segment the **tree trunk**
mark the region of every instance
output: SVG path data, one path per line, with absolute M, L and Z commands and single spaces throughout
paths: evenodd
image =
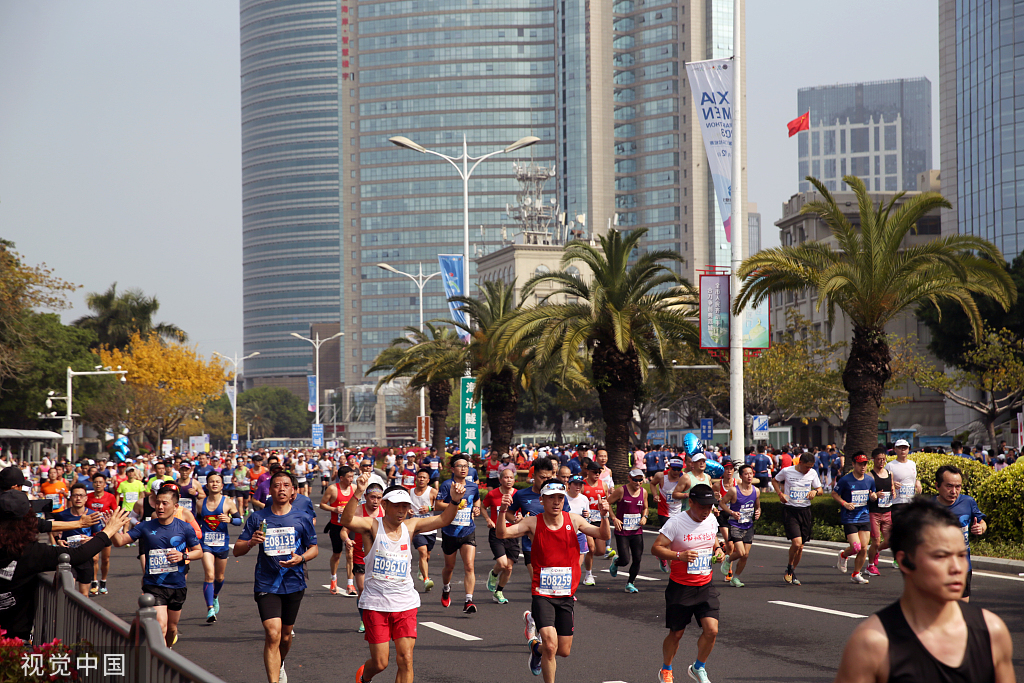
M 846 424 L 847 434 L 845 445 L 845 471 L 852 469 L 852 455 L 860 451 L 868 454 L 877 446 L 878 418 L 886 383 L 891 377 L 890 352 L 883 329 L 854 327 L 854 334 L 849 357 L 843 375 L 843 384 L 848 393 L 850 409 Z
M 481 390 L 482 398 L 482 407 L 486 414 L 491 438 L 491 450 L 500 454 L 506 453 L 512 441 L 519 395 L 515 373 L 512 368 L 506 368 L 499 373 L 490 375 L 482 384 Z
M 642 375 L 636 351 L 632 347 L 625 353 L 619 352 L 611 342 L 600 343 L 594 348 L 592 370 L 605 424 L 605 444 L 609 457 L 608 465 L 611 470 L 616 484 L 623 484 L 628 477 L 632 419 L 633 410 L 638 401 Z
M 443 459 L 445 451 L 446 427 L 446 421 L 452 388 L 449 379 L 427 385 L 427 390 L 430 412 L 432 433 L 431 444 L 436 450 L 437 454 Z

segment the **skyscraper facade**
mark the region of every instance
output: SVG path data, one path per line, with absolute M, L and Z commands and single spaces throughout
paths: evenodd
M 916 190 L 918 174 L 932 169 L 932 134 L 931 83 L 926 77 L 806 88 L 798 90 L 798 114 L 810 112 L 810 130 L 798 134 L 798 179 L 800 192 L 811 191 L 811 185 L 804 178 L 810 175 L 823 181 L 829 190 L 845 191 L 844 175 L 854 175 L 864 180 L 869 191 Z

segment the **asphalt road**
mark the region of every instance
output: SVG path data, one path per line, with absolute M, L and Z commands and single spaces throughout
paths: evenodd
M 715 581 L 721 592 L 720 635 L 707 667 L 711 681 L 832 681 L 846 640 L 862 619 L 897 599 L 903 581 L 891 564 L 867 586 L 854 585 L 835 568 L 835 550 L 809 545 L 797 573 L 804 585 L 793 587 L 782 582 L 787 547 L 781 542 L 756 544 L 742 578 L 747 587 L 739 589 L 724 585 L 716 568 Z M 463 591 L 460 566 L 453 582 L 453 605 L 447 610 L 440 605 L 440 544 L 431 556 L 431 574 L 439 586 L 423 597 L 415 656 L 416 680 L 440 683 L 476 683 L 537 680 L 529 672 L 521 616 L 530 603 L 528 579 L 520 563 L 505 591 L 509 605 L 495 605 L 483 584 L 491 564 L 484 533 L 477 531 L 482 551 L 476 565 L 478 614 L 469 616 L 462 614 Z M 558 660 L 559 679 L 592 683 L 655 683 L 664 635 L 664 590 L 667 579 L 648 550 L 656 535 L 645 534 L 646 550 L 636 595 L 624 594 L 624 574 L 613 579 L 607 572 L 608 561 L 596 560 L 597 586 L 578 589 L 572 656 Z M 243 558 L 229 560 L 218 623 L 206 625 L 201 566 L 194 565 L 189 577 L 189 596 L 181 618 L 181 635 L 175 650 L 229 682 L 259 683 L 266 680 L 262 659 L 263 632 L 251 591 L 255 552 Z M 329 538 L 320 534 L 320 555 L 311 565 L 311 578 L 296 625 L 296 635 L 286 666 L 291 683 L 307 681 L 351 681 L 357 668 L 367 658 L 367 645 L 359 633 L 356 600 L 329 594 Z M 972 602 L 996 612 L 1007 622 L 1015 642 L 1015 666 L 1018 679 L 1024 681 L 1024 577 L 975 572 Z M 96 599 L 129 622 L 137 606 L 141 572 L 134 548 L 114 549 L 109 584 L 111 594 Z M 676 661 L 676 681 L 689 681 L 684 669 L 694 659 L 699 628 L 692 625 L 683 639 Z M 396 670 L 393 654 L 391 667 L 373 680 L 393 681 Z

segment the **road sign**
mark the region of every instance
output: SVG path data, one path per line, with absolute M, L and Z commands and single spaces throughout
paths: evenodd
M 474 400 L 473 396 L 476 386 L 476 379 L 472 377 L 461 377 L 460 382 L 460 450 L 471 455 L 481 451 L 481 434 L 482 430 L 480 405 Z
M 768 416 L 764 415 L 753 415 L 752 426 L 754 440 L 767 440 L 769 437 L 769 428 L 768 430 L 769 421 Z
M 664 445 L 666 438 L 666 429 L 653 429 L 648 432 L 648 440 L 654 445 Z
M 312 425 L 312 446 L 316 448 L 323 448 L 324 438 L 323 424 L 316 423 Z
M 431 420 L 430 416 L 417 416 L 417 441 L 424 442 L 429 442 L 431 439 L 431 426 L 430 422 Z
M 231 438 L 232 443 L 237 443 L 239 440 L 239 435 L 236 433 L 232 433 Z
M 700 426 L 701 440 L 705 442 L 709 442 L 713 440 L 714 437 L 713 432 L 713 419 L 709 418 L 702 418 L 700 421 Z

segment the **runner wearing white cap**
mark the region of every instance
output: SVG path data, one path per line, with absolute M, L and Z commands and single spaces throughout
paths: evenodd
M 421 601 L 411 574 L 413 565 L 413 537 L 451 524 L 456 516 L 466 487 L 463 483 L 453 482 L 449 490 L 451 503 L 439 516 L 411 517 L 412 499 L 405 487 L 393 486 L 385 490 L 382 502 L 384 514 L 381 518 L 355 517 L 358 501 L 371 481 L 371 473 L 363 473 L 356 482 L 356 494 L 348 501 L 341 518 L 342 525 L 374 540 L 366 555 L 367 574 L 359 604 L 366 629 L 365 638 L 369 645 L 370 656 L 356 672 L 356 683 L 365 683 L 387 668 L 390 654 L 389 641 L 394 640 L 398 666 L 397 683 L 413 683 L 413 651 L 417 634 L 417 612 Z

